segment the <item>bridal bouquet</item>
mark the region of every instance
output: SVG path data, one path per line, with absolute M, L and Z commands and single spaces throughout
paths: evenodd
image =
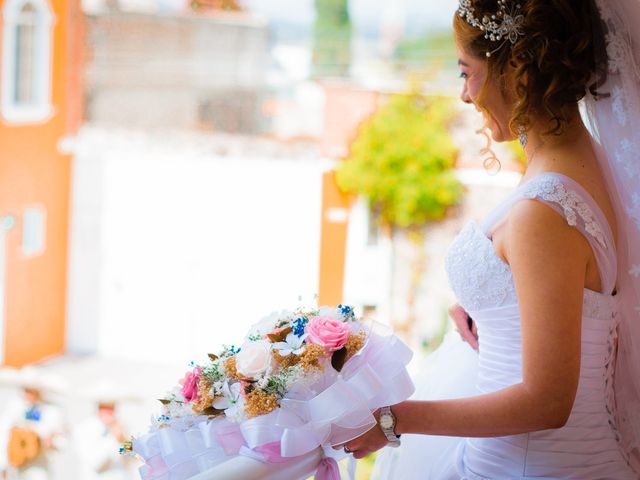
M 352 307 L 340 305 L 336 308 L 302 309 L 271 314 L 252 327 L 239 347 L 232 345 L 215 354 L 209 354 L 206 362 L 192 365 L 182 380 L 161 399 L 162 414 L 152 417 L 150 432 L 122 446 L 122 453 L 133 452 L 146 461 L 140 472 L 143 480 L 185 479 L 239 455 L 243 455 L 269 463 L 286 463 L 322 447 L 341 444 L 359 436 L 375 425 L 372 410 L 404 400 L 414 391 L 405 368 L 412 354 L 396 336 L 379 334 L 380 325 L 366 323 L 355 316 Z M 318 477 L 337 478 L 335 459 L 324 458 L 318 465 Z

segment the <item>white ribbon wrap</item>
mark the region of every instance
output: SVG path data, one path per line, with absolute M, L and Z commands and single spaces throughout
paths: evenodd
M 311 387 L 295 387 L 281 400 L 279 408 L 268 414 L 238 424 L 221 417 L 209 421 L 204 417 L 193 417 L 188 424 L 183 420 L 142 436 L 134 441 L 133 449 L 146 463 L 140 470 L 142 480 L 184 480 L 239 455 L 249 456 L 270 463 L 292 461 L 320 447 L 339 445 L 358 437 L 377 424 L 372 412 L 383 406 L 396 404 L 410 397 L 415 389 L 406 369 L 413 353 L 394 335 L 382 336 L 372 332 L 360 352 L 348 360 L 339 374 L 327 364 L 324 375 Z

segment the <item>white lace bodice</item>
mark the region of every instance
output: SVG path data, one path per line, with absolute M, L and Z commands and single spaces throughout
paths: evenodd
M 537 199 L 547 204 L 565 218 L 568 224 L 579 229 L 593 247 L 601 272 L 603 292 L 611 292 L 615 284 L 616 270 L 615 247 L 612 234 L 604 215 L 593 201 L 582 200 L 589 194 L 578 184 L 561 174 L 545 173 L 522 185 L 490 214 L 481 226 L 474 222 L 468 223 L 451 244 L 445 260 L 445 265 L 451 286 L 462 306 L 469 311 L 489 306 L 498 306 L 518 301 L 510 268 L 496 253 L 488 233 L 508 212 L 515 202 L 521 199 Z M 587 292 L 587 300 L 594 297 Z
M 468 479 L 505 478 L 634 478 L 621 454 L 615 428 L 615 408 L 611 394 L 612 359 L 615 354 L 616 302 L 611 293 L 615 288 L 616 256 L 614 240 L 605 216 L 587 192 L 573 180 L 560 174 L 545 173 L 522 185 L 490 214 L 481 226 L 474 222 L 466 225 L 450 246 L 445 262 L 450 284 L 460 304 L 476 322 L 479 335 L 479 357 L 477 387 L 481 393 L 494 392 L 522 381 L 522 355 L 520 318 L 517 295 L 510 267 L 495 252 L 489 233 L 517 201 L 529 199 L 540 201 L 552 208 L 582 233 L 592 246 L 601 273 L 602 293 L 584 289 L 582 333 L 582 355 L 579 387 L 570 418 L 565 428 L 499 438 L 466 439 L 459 456 L 459 471 Z
M 516 294 L 510 267 L 501 258 L 497 256 L 491 241 L 483 232 L 477 223 L 469 222 L 460 232 L 450 246 L 445 261 L 445 266 L 451 287 L 460 303 L 467 311 L 471 311 L 516 301 Z

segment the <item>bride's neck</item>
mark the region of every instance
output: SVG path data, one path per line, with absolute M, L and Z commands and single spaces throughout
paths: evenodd
M 549 133 L 549 126 L 554 124 L 548 120 L 534 122 L 529 129 L 527 133 L 528 140 L 525 148 L 526 164 L 526 171 L 542 169 L 542 164 L 549 156 L 567 149 L 573 148 L 589 136 L 588 132 L 577 110 L 570 121 L 564 124 L 560 133 Z

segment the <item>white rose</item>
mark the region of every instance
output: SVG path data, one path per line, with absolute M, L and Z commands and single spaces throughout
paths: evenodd
M 243 376 L 249 378 L 257 379 L 258 376 L 266 371 L 270 364 L 271 357 L 270 350 L 270 342 L 263 340 L 245 343 L 241 348 L 240 352 L 236 356 L 236 370 Z

